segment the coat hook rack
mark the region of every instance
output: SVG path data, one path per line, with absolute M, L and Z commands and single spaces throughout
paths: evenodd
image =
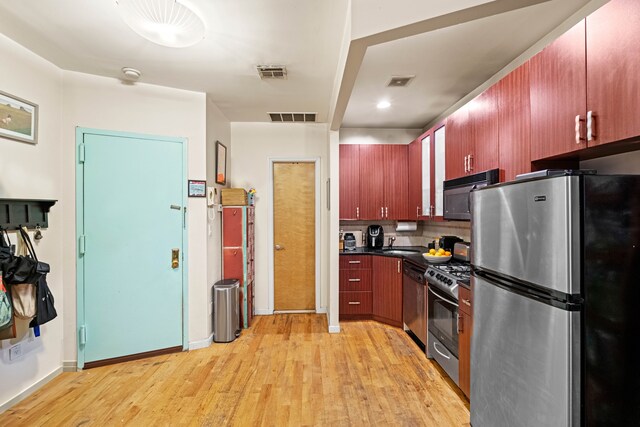
M 51 208 L 58 200 L 26 199 L 0 199 L 0 229 L 9 230 L 18 230 L 21 226 L 29 229 L 33 229 L 37 227 L 44 228 L 48 228 L 48 214 Z

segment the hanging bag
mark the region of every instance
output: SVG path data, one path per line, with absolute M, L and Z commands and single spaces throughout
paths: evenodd
M 38 282 L 36 291 L 37 301 L 36 305 L 37 313 L 35 318 L 31 322 L 29 326 L 34 327 L 44 324 L 57 317 L 57 313 L 54 304 L 54 298 L 49 288 L 46 280 L 46 276 L 43 276 Z
M 13 325 L 13 311 L 9 294 L 3 282 L 2 277 L 2 271 L 0 271 L 0 330 L 7 329 Z
M 19 234 L 22 240 L 20 247 L 20 253 L 18 257 L 20 260 L 20 265 L 14 272 L 11 279 L 11 292 L 14 315 L 19 319 L 30 320 L 37 315 L 36 285 L 39 281 L 49 269 L 47 264 L 38 261 L 34 248 L 26 229 L 20 227 Z

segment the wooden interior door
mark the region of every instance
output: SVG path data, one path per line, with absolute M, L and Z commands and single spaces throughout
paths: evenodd
M 586 18 L 587 50 L 587 109 L 593 112 L 595 118 L 593 138 L 586 143 L 591 146 L 609 143 L 640 135 L 640 121 L 637 116 L 640 105 L 640 56 L 637 51 L 640 44 L 640 3 L 636 0 L 612 0 Z
M 584 121 L 586 113 L 586 64 L 585 41 L 585 24 L 584 19 L 530 60 L 531 147 L 531 160 L 537 160 L 586 148 L 586 139 L 576 141 L 576 115 Z M 580 123 L 584 137 L 584 124 Z
M 339 190 L 339 200 L 340 206 L 339 218 L 342 220 L 356 220 L 360 218 L 359 198 L 360 190 L 360 163 L 359 159 L 360 153 L 360 145 L 356 144 L 344 144 L 339 146 L 339 171 L 340 175 Z
M 316 244 L 315 219 L 315 164 L 308 162 L 284 162 L 273 164 L 274 190 L 274 249 L 274 311 L 315 310 L 316 305 L 315 296 Z
M 385 209 L 384 218 L 388 220 L 409 219 L 408 206 L 408 145 L 390 145 L 383 145 L 384 155 L 383 167 L 384 185 L 384 207 Z M 415 217 L 411 216 L 412 220 Z

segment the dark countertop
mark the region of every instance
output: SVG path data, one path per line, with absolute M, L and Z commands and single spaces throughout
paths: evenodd
M 404 254 L 395 254 L 384 251 L 380 249 L 375 250 L 364 247 L 359 247 L 354 251 L 340 251 L 340 255 L 372 255 L 402 258 L 420 266 L 426 269 L 430 264 L 423 258 L 422 253 L 428 252 L 428 248 L 421 246 L 412 246 L 408 247 L 398 246 L 393 246 L 393 249 L 402 250 L 415 250 L 420 251 L 410 255 Z M 389 249 L 389 246 L 385 246 L 381 249 Z

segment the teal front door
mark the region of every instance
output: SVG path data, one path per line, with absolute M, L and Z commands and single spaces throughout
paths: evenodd
M 184 276 L 185 218 L 185 141 L 178 138 L 166 138 L 79 129 L 77 133 L 78 145 L 78 301 L 79 365 L 175 347 L 183 345 Z

